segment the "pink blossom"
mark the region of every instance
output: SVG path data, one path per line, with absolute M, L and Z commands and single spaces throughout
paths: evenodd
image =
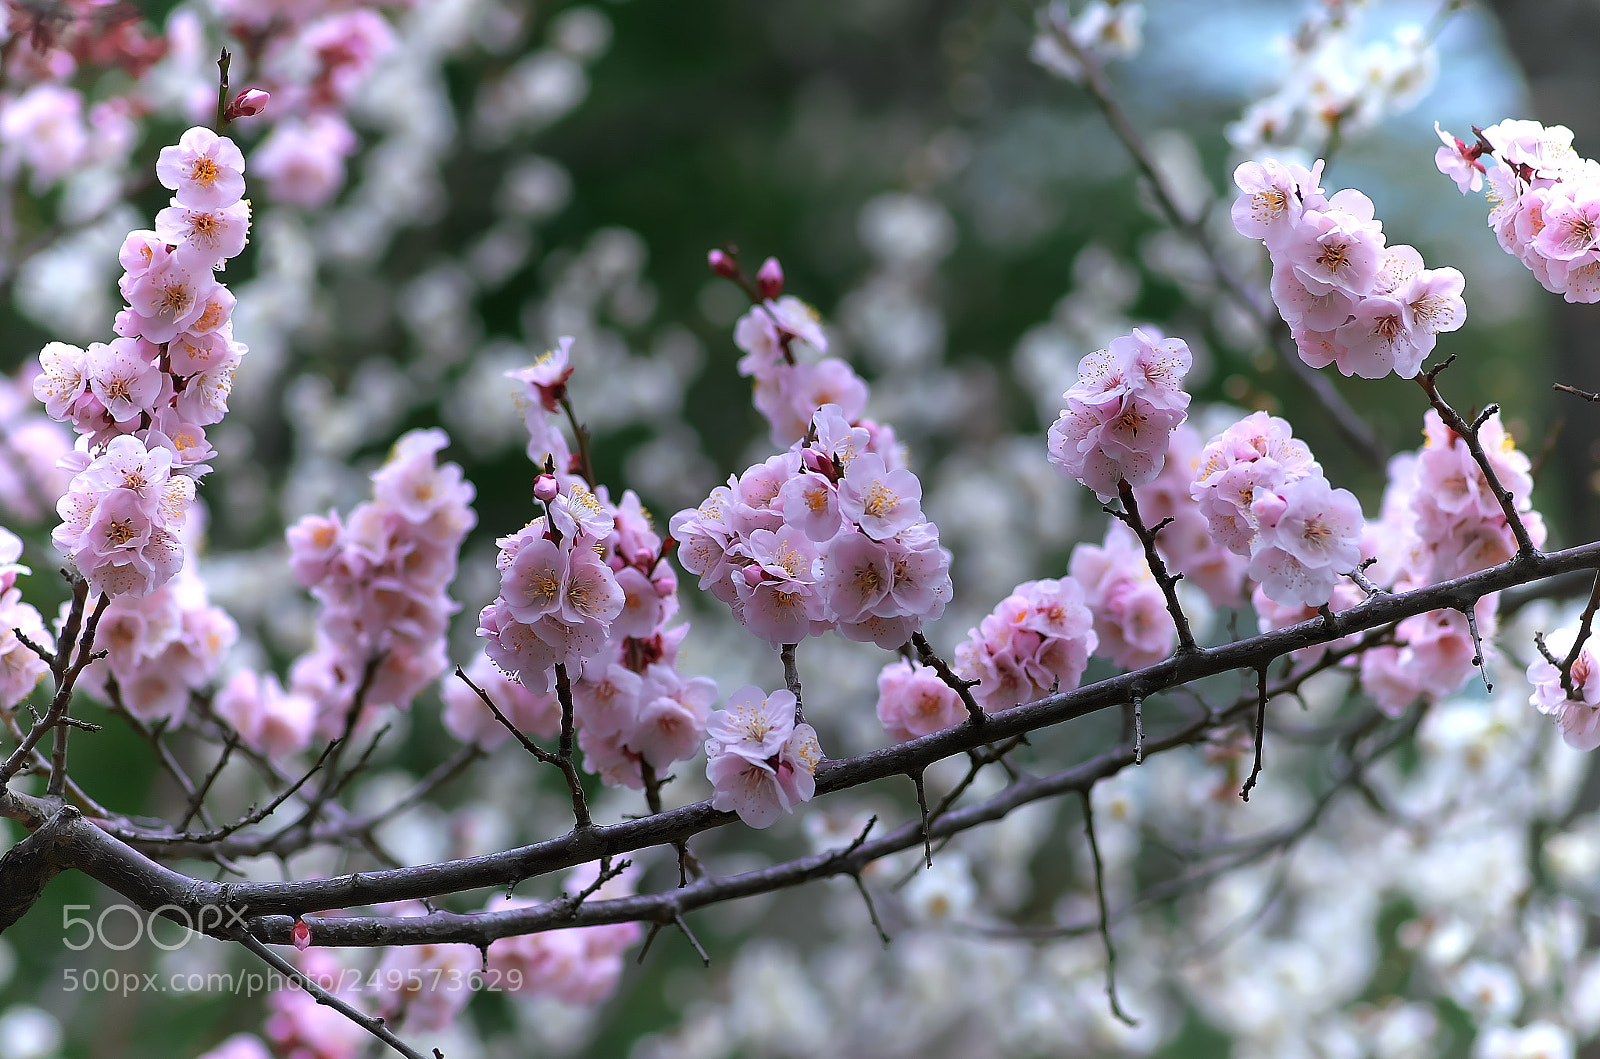
M 566 382 L 575 369 L 570 363 L 570 351 L 574 338 L 566 336 L 559 339 L 557 346 L 544 352 L 529 367 L 507 372 L 506 377 L 525 383 L 527 397 L 536 397 L 546 412 L 555 413 L 560 409 L 560 399 L 564 395 Z
M 1274 158 L 1261 161 L 1245 161 L 1234 170 L 1234 181 L 1243 193 L 1234 203 L 1231 210 L 1233 223 L 1241 235 L 1266 241 L 1269 247 L 1283 246 L 1288 241 L 1309 200 L 1313 209 L 1320 208 L 1322 191 L 1318 186 L 1323 165 L 1320 159 L 1310 172 L 1297 165 L 1285 165 Z
M 917 477 L 907 469 L 888 470 L 881 456 L 875 453 L 864 453 L 851 462 L 838 486 L 838 502 L 841 513 L 859 526 L 865 535 L 876 541 L 883 541 L 922 519 L 920 504 L 922 489 Z
M 891 740 L 903 742 L 961 723 L 968 716 L 959 696 L 929 668 L 913 666 L 909 661 L 901 660 L 885 666 L 878 678 L 877 714 Z
M 1590 646 L 1587 642 L 1574 661 L 1570 671 L 1573 694 L 1570 698 L 1562 685 L 1560 668 L 1540 657 L 1528 666 L 1527 679 L 1534 689 L 1529 701 L 1542 714 L 1553 717 L 1566 743 L 1579 750 L 1592 750 L 1600 746 L 1600 666 Z M 1550 637 L 1551 649 L 1557 658 L 1564 658 L 1573 637 L 1570 631 Z
M 1437 120 L 1434 124 L 1436 134 L 1444 145 L 1435 152 L 1435 164 L 1439 171 L 1453 180 L 1463 195 L 1481 190 L 1485 168 L 1479 158 L 1481 151 L 1476 143 L 1469 146 L 1453 135 L 1441 129 Z
M 219 1045 L 203 1054 L 199 1059 L 272 1059 L 272 1055 L 260 1038 L 248 1033 L 238 1033 L 227 1038 Z
M 285 693 L 275 674 L 258 674 L 251 670 L 238 670 L 216 696 L 213 707 L 216 714 L 238 732 L 244 745 L 272 759 L 281 759 L 305 749 L 310 744 L 314 723 L 314 707 L 308 698 Z
M 94 343 L 87 350 L 84 359 L 84 373 L 90 389 L 113 420 L 120 422 L 131 420 L 153 409 L 163 384 L 162 373 L 152 360 L 157 348 L 137 339 L 119 338 L 108 344 Z
M 955 649 L 956 671 L 965 679 L 979 681 L 972 694 L 986 709 L 1002 709 L 1043 697 L 1054 690 L 1070 690 L 1078 686 L 1090 655 L 1100 644 L 1083 588 L 1073 576 L 1057 580 L 1031 581 L 1017 586 Z
M 157 176 L 162 185 L 176 192 L 176 200 L 184 206 L 200 210 L 217 210 L 239 202 L 244 192 L 245 158 L 231 140 L 202 127 L 194 127 L 184 133 L 177 145 L 163 148 L 156 165 Z
M 250 223 L 250 205 L 246 199 L 221 207 L 203 210 L 182 205 L 174 198 L 173 205 L 158 212 L 155 221 L 155 232 L 166 242 L 175 246 L 196 261 L 213 267 L 239 255 L 246 244 Z
M 288 119 L 280 122 L 254 152 L 253 163 L 274 200 L 310 209 L 320 208 L 333 198 L 345 181 L 345 159 L 356 150 L 358 142 L 354 133 L 340 117 L 326 113 L 315 113 L 304 119 Z
M 1359 503 L 1350 491 L 1331 488 L 1325 477 L 1311 475 L 1285 487 L 1282 492 L 1283 507 L 1269 528 L 1262 531 L 1252 551 L 1249 575 L 1260 581 L 1266 596 L 1282 604 L 1300 603 L 1315 607 L 1327 603 L 1339 578 L 1356 568 L 1362 559 L 1359 543 L 1363 522 Z
M 136 335 L 154 343 L 167 342 L 196 323 L 205 310 L 216 284 L 208 261 L 174 253 L 157 263 L 131 283 L 125 293 L 134 316 L 126 322 L 136 329 Z
M 1118 521 L 1111 521 L 1102 546 L 1080 544 L 1074 548 L 1070 562 L 1071 577 L 1080 584 L 1088 607 L 1094 616 L 1094 630 L 1098 640 L 1098 652 L 1119 666 L 1132 670 L 1154 664 L 1171 654 L 1176 642 L 1176 632 L 1162 592 L 1144 559 L 1143 549 L 1134 532 Z
M 59 84 L 46 82 L 32 86 L 0 108 L 0 148 L 5 156 L 24 160 L 33 173 L 31 187 L 35 194 L 41 194 L 58 180 L 81 165 L 91 143 L 83 121 L 83 98 L 79 92 Z
M 811 800 L 815 789 L 814 770 L 823 757 L 814 731 L 809 724 L 793 725 L 786 740 L 774 755 L 761 761 L 751 758 L 750 743 L 743 743 L 743 752 L 716 739 L 720 714 L 713 714 L 708 730 L 711 735 L 706 744 L 708 778 L 713 786 L 712 808 L 736 812 L 744 823 L 755 828 L 767 828 L 783 814 L 793 812 L 796 805 Z

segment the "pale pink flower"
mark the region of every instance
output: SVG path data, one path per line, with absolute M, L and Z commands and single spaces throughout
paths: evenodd
M 291 118 L 278 123 L 263 143 L 256 148 L 252 159 L 256 170 L 265 181 L 269 195 L 277 201 L 312 209 L 324 206 L 338 191 L 345 181 L 345 159 L 356 150 L 359 142 L 350 127 L 337 115 L 319 111 L 303 119 Z
M 922 519 L 920 504 L 922 489 L 917 476 L 907 469 L 888 470 L 881 455 L 865 452 L 851 462 L 838 486 L 839 509 L 844 516 L 858 525 L 864 534 L 875 541 L 883 541 Z
M 153 266 L 131 283 L 125 293 L 135 318 L 128 322 L 137 329 L 137 335 L 153 343 L 165 343 L 197 322 L 206 309 L 216 283 L 208 261 L 191 259 L 188 255 L 174 253 Z
M 1176 631 L 1163 594 L 1145 562 L 1142 546 L 1130 528 L 1115 520 L 1110 523 L 1102 547 L 1083 543 L 1074 547 L 1069 566 L 1072 578 L 1082 586 L 1085 600 L 1094 617 L 1094 629 L 1098 642 L 1098 652 L 1120 667 L 1135 669 L 1153 664 L 1170 655 L 1176 642 Z
M 315 710 L 310 700 L 302 696 L 285 693 L 275 673 L 258 674 L 248 668 L 237 671 L 215 697 L 213 707 L 216 714 L 238 732 L 244 745 L 272 759 L 280 760 L 305 749 L 310 743 L 314 728 Z
M 230 206 L 239 201 L 244 193 L 244 157 L 233 141 L 202 127 L 194 127 L 184 133 L 177 145 L 163 148 L 156 164 L 157 176 L 162 185 L 176 192 L 175 198 L 181 205 L 200 210 L 214 210 Z
M 1312 209 L 1321 208 L 1323 191 L 1318 186 L 1324 164 L 1320 159 L 1310 172 L 1297 165 L 1286 165 L 1274 159 L 1242 162 L 1234 171 L 1234 181 L 1243 194 L 1233 203 L 1231 214 L 1235 228 L 1244 236 L 1264 240 L 1271 249 L 1286 244 L 1310 200 Z
M 39 195 L 61 178 L 81 166 L 91 144 L 83 120 L 83 96 L 77 91 L 59 84 L 45 82 L 32 86 L 0 107 L 0 154 L 25 162 L 32 171 L 31 189 Z
M 158 212 L 155 221 L 155 232 L 166 242 L 180 248 L 174 253 L 182 253 L 207 266 L 215 266 L 242 253 L 247 240 L 250 223 L 250 205 L 248 200 L 241 200 L 226 206 L 209 209 L 199 209 L 181 205 L 174 198 L 173 205 Z
M 1470 146 L 1452 134 L 1441 129 L 1436 120 L 1434 126 L 1436 134 L 1444 145 L 1435 152 L 1435 164 L 1439 171 L 1453 180 L 1463 195 L 1481 190 L 1485 168 L 1479 159 L 1481 151 L 1476 143 Z
M 1589 644 L 1585 644 L 1573 664 L 1570 674 L 1574 695 L 1569 698 L 1562 685 L 1558 667 L 1539 657 L 1527 669 L 1527 679 L 1534 688 L 1529 702 L 1543 714 L 1554 718 L 1566 742 L 1578 750 L 1592 750 L 1600 746 L 1600 666 Z M 1551 637 L 1551 648 L 1557 658 L 1563 658 L 1570 647 L 1571 633 Z
M 94 343 L 87 349 L 84 361 L 84 374 L 90 388 L 112 419 L 121 422 L 134 419 L 143 413 L 152 410 L 163 385 L 163 374 L 152 359 L 157 350 L 149 344 L 136 339 L 119 338 L 108 344 Z
M 793 725 L 787 740 L 773 757 L 758 761 L 719 742 L 714 728 L 708 728 L 712 735 L 707 741 L 707 776 L 713 786 L 712 808 L 736 812 L 744 823 L 755 828 L 767 828 L 783 814 L 793 812 L 797 804 L 809 801 L 815 791 L 814 770 L 823 757 L 814 731 L 809 724 Z M 716 724 L 719 714 L 712 714 L 712 723 Z
M 667 665 L 655 664 L 647 668 L 640 695 L 640 705 L 635 726 L 627 741 L 628 745 L 655 769 L 660 770 L 677 761 L 694 757 L 706 735 L 707 725 L 717 693 L 716 682 L 706 677 L 683 678 Z
M 199 1059 L 273 1059 L 272 1054 L 261 1040 L 253 1034 L 239 1033 L 227 1038 L 219 1045 L 203 1054 Z
M 1182 340 L 1162 340 L 1158 332 L 1136 331 L 1113 341 L 1107 349 L 1087 355 L 1079 365 L 1079 379 L 1063 396 L 1066 406 L 1049 432 L 1048 456 L 1068 477 L 1073 477 L 1102 496 L 1115 496 L 1121 479 L 1135 486 L 1151 482 L 1162 469 L 1170 432 L 1184 419 L 1189 397 L 1179 386 L 1191 363 L 1191 355 Z
M 966 710 L 958 695 L 929 668 L 913 666 L 909 661 L 901 660 L 885 666 L 878 677 L 877 715 L 892 741 L 903 742 L 956 725 L 966 719 Z
M 506 372 L 506 377 L 525 383 L 525 398 L 537 398 L 539 404 L 546 412 L 554 413 L 560 410 L 560 398 L 565 392 L 566 382 L 575 369 L 570 362 L 570 349 L 575 340 L 570 336 L 563 336 L 555 347 L 544 352 L 529 367 Z

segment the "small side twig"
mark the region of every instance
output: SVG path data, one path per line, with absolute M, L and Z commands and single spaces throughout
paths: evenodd
M 1440 395 L 1437 384 L 1437 377 L 1456 360 L 1456 355 L 1452 354 L 1434 368 L 1417 375 L 1417 379 L 1434 409 L 1449 428 L 1461 438 L 1484 476 L 1489 487 L 1499 504 L 1517 543 L 1516 558 L 1523 559 L 1536 554 L 1537 550 L 1517 508 L 1515 499 L 1501 482 L 1480 442 L 1479 429 L 1499 407 L 1491 404 L 1471 425 Z
M 1176 653 L 1180 655 L 1194 654 L 1198 648 L 1188 621 L 1176 596 L 1176 585 L 1182 576 L 1170 573 L 1157 551 L 1156 539 L 1161 527 L 1147 528 L 1140 515 L 1133 489 L 1125 479 L 1119 479 L 1118 488 L 1123 507 L 1122 511 L 1112 513 L 1135 532 L 1143 546 L 1147 563 L 1163 593 L 1177 632 L 1179 641 Z
M 921 834 L 923 839 L 925 867 L 931 869 L 933 856 L 931 839 L 930 816 L 926 799 L 923 772 L 919 770 L 909 774 L 914 783 L 921 820 Z
M 1591 633 L 1593 620 L 1597 611 L 1600 607 L 1600 572 L 1597 572 L 1589 598 L 1582 613 L 1578 632 L 1566 656 L 1557 664 L 1560 671 L 1562 687 L 1569 699 L 1581 700 L 1582 696 L 1575 687 L 1572 680 L 1572 671 Z M 1543 650 L 1542 637 L 1540 643 Z
M 912 634 L 912 640 L 922 664 L 933 669 L 944 683 L 956 691 L 968 713 L 969 721 L 974 724 L 982 723 L 987 717 L 971 692 L 971 688 L 977 685 L 980 681 L 963 679 L 952 670 L 932 649 L 924 634 L 920 630 Z
M 382 1018 L 366 1015 L 323 988 L 248 932 L 241 931 L 234 936 L 242 945 L 313 997 L 319 1005 L 328 1007 L 355 1023 L 407 1059 L 428 1059 L 423 1054 L 410 1047 L 387 1028 Z M 443 1059 L 441 1053 L 435 1048 L 434 1059 Z
M 1103 864 L 1095 830 L 1090 786 L 1079 790 L 1082 799 L 1086 833 L 1092 859 L 1098 912 L 1099 929 L 1106 952 L 1106 989 L 1112 1013 L 1118 1020 L 1131 1027 L 1137 1026 L 1137 1022 L 1120 1007 L 1116 986 L 1115 973 L 1116 954 L 1111 936 L 1108 907 L 1105 893 Z
M 1241 799 L 1248 802 L 1250 794 L 1257 781 L 1262 768 L 1262 749 L 1265 731 L 1265 719 L 1268 700 L 1268 671 L 1266 667 L 1257 668 L 1257 681 L 1258 695 L 1254 734 L 1254 757 L 1251 771 L 1241 791 Z

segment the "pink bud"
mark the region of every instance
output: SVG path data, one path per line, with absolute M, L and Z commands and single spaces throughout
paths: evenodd
M 782 294 L 784 285 L 784 276 L 781 266 L 775 257 L 768 257 L 761 266 L 757 274 L 758 291 L 763 299 L 774 299 Z
M 232 121 L 242 117 L 258 115 L 265 110 L 271 95 L 264 90 L 249 88 L 240 92 L 224 111 L 225 120 Z
M 730 255 L 719 249 L 713 249 L 708 254 L 708 263 L 710 268 L 715 274 L 724 278 L 733 279 L 738 275 L 738 265 Z
M 640 548 L 635 551 L 633 558 L 634 565 L 647 572 L 655 564 L 656 556 L 654 552 L 647 548 Z
M 803 465 L 812 472 L 824 475 L 831 479 L 835 474 L 835 468 L 831 457 L 815 449 L 806 448 L 801 450 Z
M 607 564 L 614 573 L 620 573 L 628 564 L 626 560 L 618 554 L 613 553 L 607 561 Z
M 559 494 L 559 484 L 553 475 L 541 474 L 536 478 L 533 491 L 536 500 L 542 503 L 549 503 L 555 500 Z
M 292 942 L 297 949 L 303 951 L 311 945 L 311 931 L 307 924 L 302 920 L 297 919 L 293 926 L 291 934 Z
M 761 583 L 763 574 L 761 568 L 758 564 L 753 563 L 742 568 L 742 575 L 747 584 L 751 587 L 755 587 Z

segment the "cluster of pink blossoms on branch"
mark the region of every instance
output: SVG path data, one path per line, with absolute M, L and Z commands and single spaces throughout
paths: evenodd
M 1572 147 L 1573 132 L 1563 126 L 1545 126 L 1531 120 L 1506 120 L 1481 131 L 1478 142 L 1469 146 L 1449 134 L 1439 133 L 1447 145 L 1435 154 L 1439 170 L 1454 179 L 1463 194 L 1480 189 L 1486 171 L 1491 207 L 1488 220 L 1504 250 L 1520 259 L 1546 289 L 1573 303 L 1600 302 L 1600 162 L 1579 156 Z M 1481 159 L 1492 152 L 1495 165 L 1486 169 Z
M 712 807 L 736 812 L 749 827 L 767 828 L 783 813 L 792 812 L 797 804 L 810 801 L 815 791 L 814 771 L 823 756 L 813 727 L 796 721 L 797 699 L 787 689 L 768 693 L 749 685 L 730 694 L 726 709 L 713 713 L 707 726 L 707 775 L 714 787 Z
M 1257 411 L 1216 436 L 1203 450 L 1191 492 L 1217 538 L 1235 553 L 1250 558 L 1248 573 L 1274 603 L 1315 607 L 1328 603 L 1340 578 L 1358 567 L 1362 558 L 1360 546 L 1363 519 L 1359 501 L 1348 490 L 1332 488 L 1305 444 L 1292 437 L 1288 422 Z
M 116 318 L 117 339 L 83 348 L 52 342 L 42 350 L 34 390 L 52 418 L 71 424 L 81 436 L 79 450 L 67 457 L 75 476 L 57 508 L 64 522 L 52 533 L 55 543 L 98 593 L 145 595 L 173 577 L 184 562 L 179 536 L 198 480 L 213 454 L 205 430 L 225 416 L 235 368 L 247 349 L 232 338 L 233 297 L 213 273 L 243 249 L 249 225 L 249 202 L 242 200 L 244 159 L 232 141 L 199 127 L 185 133 L 178 145 L 164 148 L 156 168 L 162 184 L 176 192 L 171 206 L 157 214 L 156 231 L 135 231 L 126 238 L 119 257 L 126 271 L 119 284 L 129 304 Z
M 1241 234 L 1264 241 L 1272 262 L 1271 296 L 1292 333 L 1303 361 L 1317 369 L 1334 363 L 1344 375 L 1376 379 L 1393 372 L 1404 378 L 1414 377 L 1441 333 L 1456 330 L 1465 322 L 1464 278 L 1455 268 L 1426 269 L 1418 251 L 1407 245 L 1387 246 L 1370 198 L 1351 188 L 1327 197 L 1318 185 L 1323 167 L 1320 161 L 1310 170 L 1270 160 L 1245 162 L 1235 170 L 1234 179 L 1242 193 L 1232 206 L 1233 224 Z
M 906 643 L 924 624 L 940 618 L 951 595 L 950 553 L 940 546 L 937 527 L 922 516 L 920 481 L 902 463 L 888 431 L 849 420 L 841 406 L 830 404 L 816 410 L 805 438 L 712 491 L 699 508 L 678 511 L 670 524 L 684 568 L 700 576 L 700 585 L 726 604 L 748 629 L 774 645 L 791 644 L 835 628 L 847 638 L 892 649 Z
M 509 717 L 537 732 L 560 723 L 560 708 L 551 698 L 560 665 L 569 675 L 576 735 L 586 768 L 610 784 L 640 789 L 652 786 L 658 770 L 693 756 L 700 746 L 717 687 L 708 677 L 685 678 L 677 672 L 677 650 L 689 626 L 669 624 L 678 613 L 677 580 L 648 514 L 631 489 L 614 505 L 605 486 L 589 486 L 582 457 L 574 457 L 554 416 L 565 404 L 572 338 L 564 338 L 533 365 L 507 374 L 525 385 L 520 398 L 529 431 L 528 456 L 552 471 L 538 476 L 533 495 L 545 513 L 500 542 L 501 591 L 480 615 L 479 635 L 485 638 L 485 656 L 521 690 L 495 699 L 512 707 Z M 453 690 L 460 737 L 489 733 L 485 721 L 466 722 L 472 704 Z
M 1116 496 L 1120 480 L 1137 487 L 1153 481 L 1163 468 L 1170 434 L 1185 418 L 1190 399 L 1181 384 L 1192 363 L 1192 355 L 1182 339 L 1164 339 L 1158 330 L 1148 327 L 1111 341 L 1107 349 L 1091 353 L 1080 362 L 1077 382 L 1062 395 L 1066 405 L 1048 433 L 1048 457 L 1065 473 L 1105 497 Z
M 476 492 L 456 464 L 438 464 L 437 453 L 449 443 L 443 431 L 435 429 L 409 432 L 397 441 L 386 463 L 372 476 L 373 500 L 357 506 L 343 521 L 336 512 L 303 518 L 288 530 L 291 572 L 321 603 L 314 649 L 293 664 L 289 690 L 314 704 L 314 731 L 332 739 L 385 705 L 403 709 L 448 666 L 445 641 L 450 617 L 459 607 L 446 592 L 455 575 L 460 544 L 477 520 L 470 505 Z M 300 706 L 275 695 L 269 683 L 260 698 L 242 700 L 240 713 L 274 712 L 281 715 Z

